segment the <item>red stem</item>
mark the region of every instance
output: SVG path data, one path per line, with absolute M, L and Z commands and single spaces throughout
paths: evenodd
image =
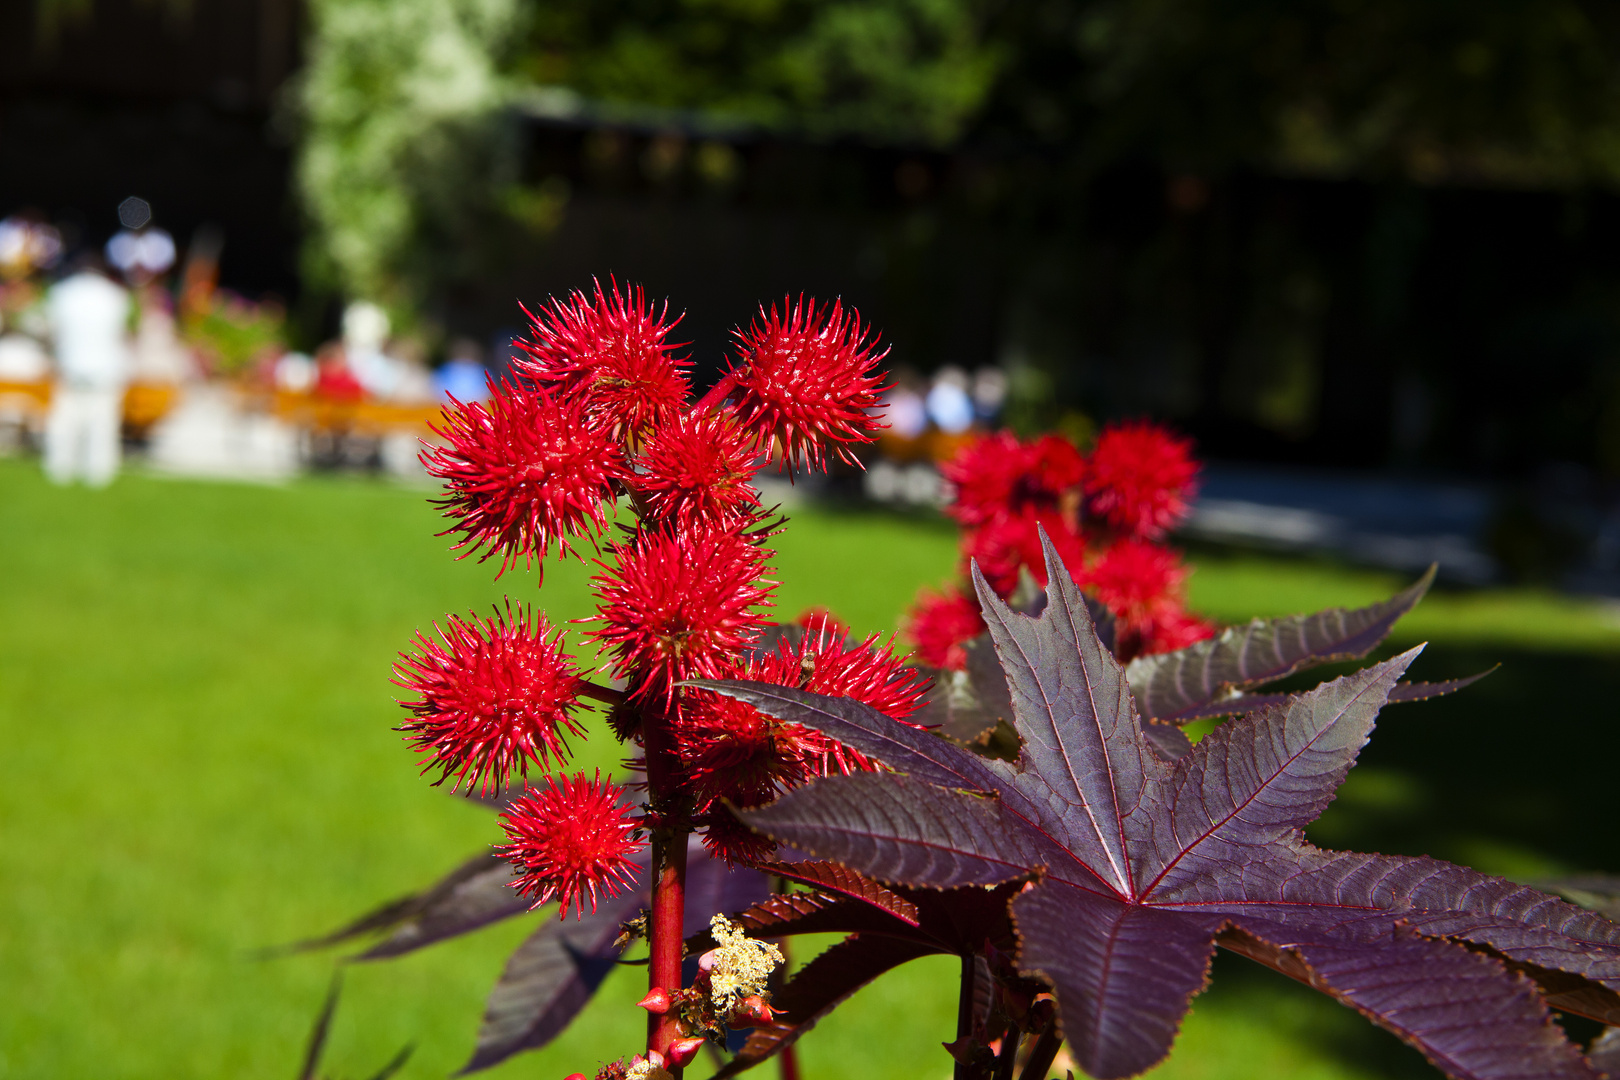
M 736 382 L 735 375 L 727 374 L 718 381 L 692 408 L 692 413 L 699 413 L 711 407 L 716 406 L 723 402 L 735 387 Z
M 658 710 L 646 710 L 642 723 L 651 806 L 656 822 L 652 838 L 652 864 L 655 874 L 649 928 L 649 989 L 662 988 L 672 995 L 682 987 L 682 964 L 684 957 L 684 897 L 686 881 L 688 827 L 682 807 L 675 806 L 675 758 L 669 735 L 669 718 Z M 649 1015 L 648 1050 L 660 1052 L 668 1062 L 670 1045 L 683 1035 L 675 1009 L 667 1013 Z M 667 1063 L 665 1067 L 679 1080 L 682 1070 Z

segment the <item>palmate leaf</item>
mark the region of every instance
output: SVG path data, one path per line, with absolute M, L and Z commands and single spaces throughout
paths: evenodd
M 1543 990 L 1562 1008 L 1606 1019 L 1620 1000 L 1620 925 L 1536 891 L 1432 859 L 1325 851 L 1305 843 L 1302 831 L 1331 800 L 1415 650 L 1228 723 L 1175 761 L 1153 748 L 1142 733 L 1126 672 L 1098 642 L 1072 580 L 1049 550 L 1049 603 L 1038 619 L 1015 614 L 980 586 L 985 612 L 1010 687 L 1021 752 L 1015 763 L 987 759 L 851 701 L 749 683 L 707 683 L 777 717 L 824 731 L 905 775 L 869 774 L 823 779 L 739 816 L 766 834 L 894 886 L 945 888 L 1036 877 L 1011 903 L 1020 969 L 1053 985 L 1066 1037 L 1081 1067 L 1099 1079 L 1137 1074 L 1165 1057 L 1192 996 L 1203 987 L 1217 941 L 1348 1003 L 1423 1051 L 1442 1071 L 1459 1078 L 1594 1078 L 1599 1075 L 1552 1023 Z
M 1365 656 L 1424 595 L 1434 576 L 1433 567 L 1420 580 L 1388 600 L 1355 610 L 1331 609 L 1313 614 L 1255 620 L 1183 649 L 1135 658 L 1125 667 L 1145 734 L 1154 747 L 1173 759 L 1187 752 L 1192 745 L 1178 727 L 1196 720 L 1237 715 L 1288 701 L 1294 694 L 1255 694 L 1247 691 L 1321 664 Z M 916 666 L 931 681 L 922 707 L 913 719 L 964 744 L 994 751 L 993 730 L 1011 718 L 1011 701 L 990 632 L 963 645 L 968 660 L 960 672 Z M 1490 672 L 1443 682 L 1398 683 L 1389 694 L 1388 702 L 1418 701 L 1457 692 Z M 1105 649 L 1112 651 L 1112 616 L 1105 635 L 1095 620 L 1108 610 L 1086 595 L 1086 607 Z M 1046 607 L 1044 594 L 1038 603 L 1008 606 L 1035 617 Z
M 1312 614 L 1270 619 L 1255 619 L 1245 626 L 1229 627 L 1216 636 L 1176 651 L 1136 657 L 1125 669 L 1138 709 L 1142 717 L 1180 724 L 1199 716 L 1228 715 L 1195 710 L 1249 688 L 1272 682 L 1315 665 L 1365 656 L 1387 636 L 1394 624 L 1420 601 L 1434 580 L 1436 569 L 1433 565 L 1416 583 L 1387 600 L 1359 609 L 1330 609 Z

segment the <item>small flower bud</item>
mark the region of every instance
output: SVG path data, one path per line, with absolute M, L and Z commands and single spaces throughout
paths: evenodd
M 576 1072 L 565 1077 L 564 1080 L 587 1080 L 584 1074 Z
M 692 1062 L 703 1045 L 705 1041 L 702 1037 L 690 1037 L 676 1040 L 671 1044 L 669 1053 L 670 1061 L 677 1067 L 684 1067 Z
M 672 1003 L 669 995 L 661 986 L 650 989 L 643 999 L 636 1004 L 642 1008 L 653 1014 L 661 1015 L 668 1012 Z
M 739 1001 L 732 1015 L 733 1026 L 740 1027 L 770 1023 L 779 1010 L 773 1009 L 760 995 L 751 995 Z

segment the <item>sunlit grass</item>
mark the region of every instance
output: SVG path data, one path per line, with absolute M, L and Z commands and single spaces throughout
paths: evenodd
M 494 581 L 492 566 L 449 559 L 422 493 L 359 480 L 310 480 L 277 489 L 127 477 L 106 493 L 48 489 L 28 463 L 0 462 L 0 743 L 9 755 L 0 811 L 0 1076 L 24 1078 L 281 1078 L 293 1075 L 333 964 L 327 955 L 258 960 L 254 950 L 330 928 L 374 904 L 419 886 L 494 839 L 491 815 L 430 788 L 400 744 L 388 675 L 393 654 L 436 617 L 513 597 L 540 601 L 556 621 L 589 615 L 588 573 L 579 564 L 548 562 L 542 591 L 531 572 Z M 352 969 L 330 1047 L 333 1076 L 366 1076 L 407 1042 L 418 1047 L 404 1076 L 443 1077 L 466 1060 L 487 989 L 531 921 L 521 919 L 389 964 Z M 863 632 L 890 632 L 918 586 L 951 576 L 955 534 L 939 521 L 804 510 L 778 540 L 782 613 L 826 604 Z M 1347 1063 L 1320 1027 L 1356 1019 L 1275 979 L 1212 992 L 1190 1018 L 1165 1077 L 1346 1077 L 1386 1075 Z M 860 994 L 802 1043 L 808 1078 L 948 1075 L 939 1042 L 952 1036 L 955 962 L 917 962 Z M 1617 636 L 1604 610 L 1532 592 L 1436 596 L 1401 634 L 1559 649 L 1613 650 Z M 1399 583 L 1391 577 L 1297 562 L 1205 555 L 1193 580 L 1195 603 L 1222 619 L 1375 599 Z M 517 1059 L 494 1076 L 562 1076 L 633 1048 L 639 1028 L 635 971 L 610 978 L 597 1005 L 551 1050 Z M 582 767 L 617 767 L 619 747 L 604 736 L 577 748 Z

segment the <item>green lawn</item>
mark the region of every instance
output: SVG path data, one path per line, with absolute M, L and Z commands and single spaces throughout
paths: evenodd
M 358 480 L 309 480 L 285 488 L 179 483 L 131 475 L 104 493 L 46 488 L 30 463 L 0 461 L 0 739 L 10 758 L 0 793 L 0 1077 L 201 1080 L 292 1077 L 333 963 L 329 955 L 257 960 L 254 950 L 322 930 L 428 880 L 494 839 L 494 819 L 420 781 L 399 741 L 387 672 L 394 652 L 442 613 L 535 594 L 535 578 L 448 559 L 422 493 Z M 1505 668 L 1463 698 L 1393 710 L 1317 836 L 1325 842 L 1429 851 L 1509 873 L 1620 866 L 1608 794 L 1620 740 L 1613 722 L 1620 629 L 1605 609 L 1524 591 L 1434 596 L 1400 632 L 1435 639 L 1414 674 L 1437 679 L 1505 661 Z M 1163 1078 L 1433 1076 L 1405 1050 L 1341 1009 L 1239 961 L 1221 960 Z M 363 1077 L 408 1041 L 418 1047 L 405 1076 L 443 1077 L 466 1059 L 487 987 L 528 923 L 521 919 L 394 963 L 351 970 L 327 1065 L 335 1077 Z M 954 560 L 954 533 L 937 521 L 802 511 L 779 541 L 783 612 L 826 603 L 863 631 L 889 631 L 918 584 L 947 578 Z M 954 961 L 905 968 L 859 996 L 802 1043 L 807 1078 L 949 1075 L 938 1041 L 951 1036 Z M 1300 562 L 1204 554 L 1192 582 L 1195 604 L 1223 620 L 1375 598 L 1399 584 L 1391 577 Z M 608 981 L 597 1006 L 553 1049 L 512 1062 L 491 1075 L 557 1077 L 635 1047 L 638 971 Z M 541 599 L 556 620 L 590 613 L 586 574 L 578 565 L 549 563 Z M 615 767 L 618 747 L 604 736 L 581 750 L 580 765 Z

